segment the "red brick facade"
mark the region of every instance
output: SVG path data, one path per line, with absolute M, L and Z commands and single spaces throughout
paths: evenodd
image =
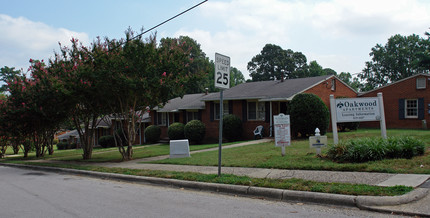
M 429 115 L 430 111 L 430 76 L 428 75 L 421 74 L 419 75 L 413 76 L 397 82 L 361 95 L 359 97 L 376 97 L 380 91 L 383 95 L 384 107 L 385 111 L 386 123 L 387 128 L 409 128 L 416 129 L 423 128 L 423 119 L 429 126 L 430 119 Z M 409 100 L 416 100 L 418 108 L 418 115 L 410 118 L 405 115 L 405 100 Z M 364 122 L 360 123 L 360 127 L 379 127 L 379 122 Z M 417 89 L 417 79 L 420 78 L 421 82 L 424 81 L 425 88 L 421 88 Z
M 234 114 L 243 120 L 243 138 L 247 140 L 254 138 L 253 130 L 259 125 L 263 125 L 264 129 L 264 136 L 269 136 L 270 132 L 270 103 L 272 107 L 272 115 L 276 115 L 280 113 L 286 113 L 286 101 L 280 101 L 264 102 L 265 110 L 265 115 L 264 120 L 250 120 L 246 117 L 249 115 L 243 113 L 247 112 L 247 100 L 230 100 L 223 103 L 228 102 L 229 114 Z M 317 84 L 303 91 L 303 93 L 312 93 L 320 97 L 329 109 L 329 97 L 332 93 L 336 96 L 352 97 L 351 98 L 357 97 L 357 93 L 335 77 L 331 79 Z M 208 141 L 214 141 L 218 140 L 219 134 L 219 120 L 214 119 L 214 101 L 207 101 L 205 104 L 205 109 L 200 110 L 201 118 L 200 120 L 206 125 L 206 135 L 205 139 Z M 167 125 L 161 125 L 162 133 L 161 138 L 167 138 Z M 169 124 L 173 123 L 173 113 L 169 113 Z M 152 117 L 156 116 L 156 112 L 152 111 L 150 116 Z M 179 116 L 179 122 L 183 122 L 182 116 Z M 334 82 L 334 87 L 332 87 Z

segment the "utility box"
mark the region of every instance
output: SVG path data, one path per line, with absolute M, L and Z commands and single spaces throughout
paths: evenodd
M 182 140 L 170 140 L 170 158 L 177 158 L 190 157 L 189 143 L 188 139 L 184 139 Z

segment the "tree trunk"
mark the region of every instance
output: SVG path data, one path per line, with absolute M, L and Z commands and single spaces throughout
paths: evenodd
M 92 158 L 92 146 L 83 146 L 83 151 L 84 151 L 83 155 L 83 159 L 86 160 L 88 160 Z

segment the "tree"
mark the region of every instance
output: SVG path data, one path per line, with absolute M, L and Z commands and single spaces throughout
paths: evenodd
M 245 82 L 245 79 L 241 71 L 234 67 L 231 67 L 230 70 L 230 87 L 233 87 L 240 84 Z
M 181 42 L 177 39 L 162 40 L 157 48 L 156 37 L 152 36 L 147 39 L 143 39 L 141 35 L 135 37 L 133 32 L 130 30 L 126 32 L 126 39 L 122 41 L 108 40 L 106 43 L 111 47 L 110 52 L 98 56 L 99 61 L 102 63 L 95 72 L 100 81 L 105 86 L 102 90 L 109 87 L 110 91 L 104 94 L 109 96 L 110 101 L 106 102 L 110 112 L 119 122 L 121 131 L 118 134 L 125 137 L 114 137 L 119 139 L 123 138 L 127 139 L 117 144 L 124 161 L 132 159 L 133 153 L 132 145 L 140 129 L 139 122 L 142 118 L 143 112 L 151 108 L 165 104 L 168 100 L 178 96 L 183 96 L 189 85 L 200 79 L 203 69 L 193 68 L 193 62 L 194 60 L 191 47 L 186 43 Z
M 252 58 L 252 60 L 248 63 L 247 68 L 253 81 L 281 80 L 292 78 L 299 78 L 306 77 L 307 69 L 307 61 L 305 56 L 300 52 L 295 52 L 290 49 L 286 50 L 282 49 L 280 46 L 272 44 L 266 44 L 263 48 L 261 52 Z
M 254 56 L 248 64 L 247 68 L 253 81 L 257 81 L 278 80 L 283 79 L 287 70 L 287 63 L 286 51 L 279 46 L 272 44 L 266 44 L 258 55 Z
M 208 76 L 212 69 L 211 63 L 205 53 L 201 49 L 201 45 L 195 40 L 190 37 L 186 36 L 180 36 L 177 38 L 164 38 L 160 40 L 160 47 L 164 47 L 166 48 L 173 45 L 183 47 L 189 56 L 192 61 L 187 67 L 193 76 L 188 80 L 187 84 L 184 85 L 186 94 L 202 93 L 207 87 L 209 77 Z
M 309 63 L 309 72 L 308 77 L 313 77 L 317 76 L 326 75 L 326 73 L 321 65 L 318 64 L 317 61 L 314 60 Z
M 347 84 L 352 88 L 357 91 L 359 91 L 362 87 L 362 85 L 357 77 L 355 77 L 353 78 L 351 74 L 348 72 L 341 72 L 338 76 L 338 78 Z
M 402 36 L 398 34 L 389 38 L 387 43 L 383 46 L 379 44 L 372 48 L 370 55 L 373 59 L 367 62 L 365 67 L 358 77 L 366 82 L 364 87 L 364 91 L 373 89 L 384 85 L 388 83 L 397 81 L 419 73 L 429 73 L 429 68 L 426 67 L 421 60 L 425 59 L 429 57 L 429 53 L 426 53 L 430 48 L 428 41 L 414 34 L 409 36 Z
M 83 150 L 83 159 L 91 159 L 92 155 L 94 131 L 98 123 L 98 118 L 107 113 L 107 102 L 112 98 L 109 95 L 112 87 L 102 81 L 108 76 L 98 72 L 102 71 L 107 72 L 109 71 L 102 67 L 106 65 L 106 56 L 114 56 L 118 53 L 114 51 L 109 52 L 108 44 L 103 42 L 99 38 L 88 47 L 81 45 L 77 39 L 71 38 L 72 47 L 60 47 L 60 54 L 56 54 L 51 64 L 52 68 L 59 69 L 55 71 L 60 73 L 59 77 L 62 82 L 62 89 L 66 96 L 66 101 L 69 106 L 71 116 L 75 126 L 79 134 L 81 146 Z
M 15 70 L 15 68 L 14 67 L 10 68 L 6 66 L 4 66 L 4 67 L 0 69 L 0 81 L 7 83 L 7 81 L 11 81 L 15 76 L 20 74 L 22 72 L 19 70 Z M 7 86 L 4 84 L 0 86 L 0 92 L 4 92 L 7 90 Z

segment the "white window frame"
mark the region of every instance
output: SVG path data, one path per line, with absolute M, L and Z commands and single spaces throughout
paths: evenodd
M 248 101 L 247 104 L 247 119 L 253 121 L 264 121 L 265 119 L 265 102 L 252 101 Z M 250 113 L 249 115 L 250 109 L 250 103 L 255 103 L 255 111 L 256 115 L 254 120 L 254 118 L 250 118 Z
M 219 115 L 220 104 L 219 102 L 215 102 L 214 105 L 214 120 L 220 120 L 220 113 Z M 229 107 L 228 102 L 223 102 L 223 116 L 227 115 L 228 113 L 229 115 Z
M 157 112 L 157 121 L 156 125 L 163 126 L 165 126 L 167 123 L 167 113 L 165 112 Z
M 418 99 L 405 99 L 405 104 L 404 102 L 405 106 L 405 118 L 414 119 L 418 118 Z M 410 102 L 415 102 L 415 106 L 411 106 L 407 104 Z M 411 115 L 410 114 L 409 112 L 408 114 L 408 110 L 412 110 L 416 112 L 415 113 Z
M 420 77 L 416 79 L 416 89 L 426 89 L 426 78 L 422 77 Z

